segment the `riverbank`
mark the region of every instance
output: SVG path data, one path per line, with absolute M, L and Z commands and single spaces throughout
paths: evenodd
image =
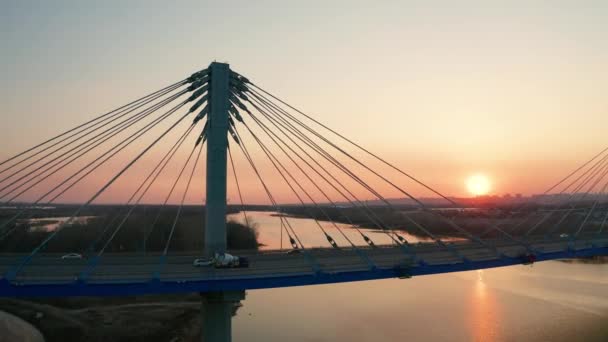
M 179 295 L 97 298 L 84 297 L 22 300 L 14 299 L 0 299 L 0 309 L 20 318 L 38 330 L 47 342 L 65 342 L 78 341 L 99 342 L 106 341 L 127 342 L 162 341 L 181 342 L 200 341 L 200 296 L 196 294 Z M 7 330 L 3 328 L 0 332 L 0 341 L 5 342 L 2 338 Z M 8 341 L 21 341 L 21 339 L 9 339 Z M 31 339 L 36 342 L 42 340 Z
M 32 325 L 16 316 L 6 312 L 0 311 L 0 342 L 10 342 L 14 341 L 27 342 L 45 342 L 44 338 L 40 332 Z

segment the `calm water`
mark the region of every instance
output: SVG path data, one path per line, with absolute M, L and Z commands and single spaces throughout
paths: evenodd
M 71 217 L 47 217 L 43 218 L 35 218 L 23 220 L 32 225 L 31 230 L 34 231 L 38 230 L 50 232 L 55 230 L 62 224 L 69 220 Z M 95 218 L 95 216 L 78 216 L 73 219 L 71 223 L 85 223 L 91 219 Z
M 416 277 L 405 280 L 388 280 L 249 291 L 234 321 L 234 341 L 604 341 L 608 341 L 608 265 L 574 264 L 553 261 L 538 263 L 532 266 L 517 266 L 479 271 Z M 268 213 L 250 213 L 251 217 L 259 224 L 260 241 L 272 249 L 280 245 L 280 220 Z M 304 219 L 292 220 L 305 245 L 312 246 L 326 245 L 313 221 Z M 382 233 L 376 233 L 369 236 L 381 243 Z M 350 230 L 347 236 L 357 237 L 356 231 Z M 338 242 L 337 232 L 331 232 Z
M 330 247 L 319 226 L 321 225 L 341 247 L 349 245 L 347 238 L 357 245 L 367 245 L 357 230 L 346 224 L 325 222 L 319 221 L 319 225 L 314 220 L 299 218 L 288 218 L 289 222 L 306 248 L 315 247 Z M 255 224 L 258 228 L 259 236 L 258 241 L 263 245 L 260 249 L 272 249 L 291 248 L 286 234 L 281 235 L 281 221 L 276 213 L 268 212 L 247 212 L 247 216 L 251 224 Z M 392 244 L 391 238 L 385 232 L 369 229 L 368 230 L 361 230 L 377 244 Z M 406 233 L 399 233 L 410 242 L 433 241 L 429 239 L 419 238 Z M 241 222 L 245 221 L 243 213 L 237 214 L 229 215 L 229 219 L 235 220 Z M 284 240 L 281 246 L 281 236 Z M 342 234 L 338 229 L 342 230 Z

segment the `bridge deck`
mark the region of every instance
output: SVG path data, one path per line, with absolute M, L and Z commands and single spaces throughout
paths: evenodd
M 524 262 L 523 256 L 529 251 L 519 243 L 503 240 L 487 240 L 496 250 L 468 241 L 449 243 L 449 251 L 436 244 L 424 243 L 404 246 L 388 246 L 333 249 L 310 249 L 307 253 L 287 254 L 281 251 L 241 252 L 235 254 L 248 257 L 250 261 L 249 268 L 218 269 L 211 267 L 193 267 L 192 262 L 200 256 L 189 254 L 168 255 L 164 260 L 159 254 L 108 254 L 99 259 L 95 265 L 92 260 L 80 259 L 62 259 L 60 254 L 45 254 L 37 256 L 11 280 L 0 276 L 0 296 L 30 295 L 107 295 L 225 290 L 239 290 L 315 284 L 409 276 L 459 271 L 520 264 Z M 526 239 L 530 249 L 534 250 L 538 261 L 578 256 L 608 254 L 608 234 L 581 236 L 576 242 L 561 238 L 546 240 L 540 237 Z M 23 260 L 24 254 L 1 254 L 0 259 L 0 274 L 4 275 Z

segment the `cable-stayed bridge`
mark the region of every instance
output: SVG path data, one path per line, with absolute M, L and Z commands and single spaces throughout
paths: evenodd
M 5 211 L 0 227 L 0 296 L 89 296 L 187 292 L 205 292 L 207 313 L 205 326 L 227 339 L 229 335 L 229 304 L 242 298 L 243 290 L 413 276 L 488 268 L 563 258 L 608 254 L 606 179 L 608 172 L 608 149 L 601 151 L 547 190 L 541 200 L 493 210 L 486 208 L 473 218 L 462 205 L 230 69 L 228 65 L 214 62 L 205 70 L 77 126 L 0 162 L 0 200 Z M 226 224 L 228 186 L 233 190 L 242 210 L 251 191 L 264 196 L 275 211 L 281 213 L 281 239 L 289 250 L 231 250 L 228 245 Z M 128 194 L 122 206 L 105 220 L 102 228 L 63 249 L 58 251 L 57 242 L 73 237 L 79 218 L 111 191 Z M 31 231 L 30 220 L 37 218 L 42 207 L 58 205 L 74 194 L 89 196 L 54 229 L 38 234 L 30 249 L 16 248 Z M 189 196 L 205 197 L 205 214 L 196 237 L 202 241 L 198 251 L 172 251 Z M 129 228 L 129 218 L 147 206 L 148 195 L 164 192 L 160 209 L 152 221 L 148 222 L 140 239 L 143 251 L 124 250 L 115 240 Z M 294 204 L 286 205 L 279 197 L 286 191 L 300 208 L 298 214 L 311 218 L 327 243 L 324 248 L 310 247 L 292 221 Z M 194 267 L 193 260 L 225 252 L 248 258 L 250 266 L 241 268 Z M 165 207 L 172 219 L 164 224 L 161 248 L 146 248 L 151 232 L 160 229 L 160 212 Z M 448 210 L 436 210 L 412 194 L 413 186 L 443 200 Z M 388 200 L 389 196 L 406 198 L 415 210 L 405 210 Z M 391 243 L 385 246 L 370 238 L 370 228 L 385 235 Z M 403 232 L 415 233 L 424 243 L 410 242 Z M 256 183 L 244 184 L 242 175 L 247 172 Z M 202 178 L 204 173 L 204 191 L 195 188 Z M 369 198 L 383 205 L 369 205 Z M 250 223 L 244 209 L 244 223 Z M 383 124 L 374 122 L 375 129 Z

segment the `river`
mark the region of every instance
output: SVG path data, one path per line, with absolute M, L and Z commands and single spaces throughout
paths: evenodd
M 404 280 L 398 279 L 249 291 L 233 323 L 233 341 L 608 341 L 608 264 L 565 263 L 558 261 L 549 261 L 527 266 L 516 266 L 459 273 L 416 277 Z M 247 216 L 258 224 L 259 240 L 269 249 L 280 248 L 280 220 L 273 213 L 253 212 Z M 290 219 L 302 241 L 308 247 L 327 245 L 314 221 L 307 219 Z M 378 243 L 389 242 L 390 238 L 380 232 L 369 232 L 369 236 Z M 322 223 L 339 244 L 346 240 L 328 223 Z M 353 241 L 359 233 L 346 225 L 339 225 Z M 231 218 L 243 221 L 243 214 L 234 214 Z M 403 234 L 408 240 L 416 238 Z

